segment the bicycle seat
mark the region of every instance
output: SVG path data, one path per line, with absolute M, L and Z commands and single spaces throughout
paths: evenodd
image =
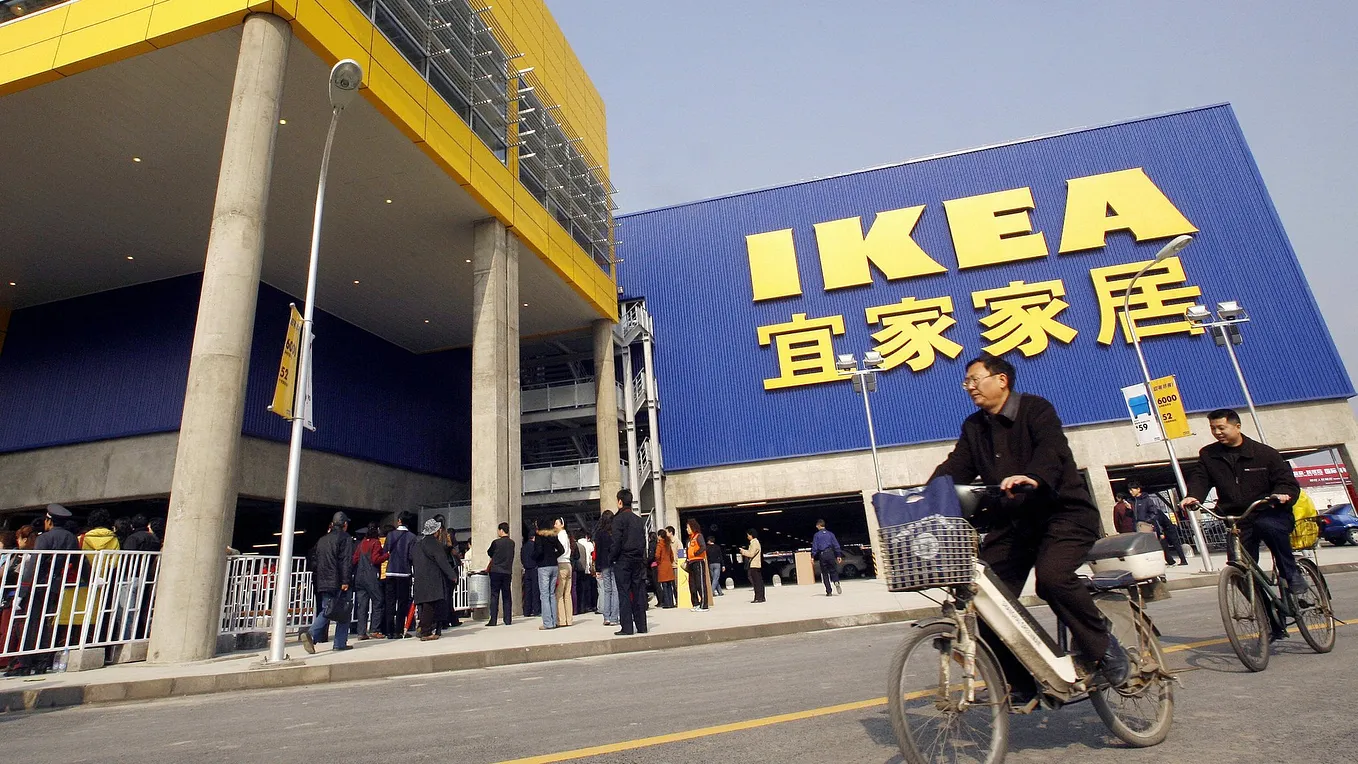
M 1145 580 L 1163 575 L 1166 567 L 1163 550 L 1157 536 L 1152 533 L 1125 533 L 1098 539 L 1085 558 L 1096 576 L 1122 571 L 1128 573 L 1136 580 Z

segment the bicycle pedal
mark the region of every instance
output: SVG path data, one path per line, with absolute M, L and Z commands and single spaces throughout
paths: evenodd
M 1025 715 L 1033 713 L 1040 704 L 1040 696 L 1034 696 L 1022 705 L 1017 705 L 1011 702 L 1009 712 L 1014 715 Z

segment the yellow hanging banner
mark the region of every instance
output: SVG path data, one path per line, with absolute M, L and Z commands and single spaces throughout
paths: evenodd
M 1182 400 L 1177 387 L 1176 378 L 1172 375 L 1152 380 L 1152 390 L 1160 416 L 1165 439 L 1175 439 L 1192 435 Z
M 296 398 L 296 381 L 298 368 L 300 341 L 300 333 L 304 322 L 294 303 L 290 308 L 290 318 L 272 404 L 268 407 L 270 411 L 288 420 L 294 419 L 294 405 Z

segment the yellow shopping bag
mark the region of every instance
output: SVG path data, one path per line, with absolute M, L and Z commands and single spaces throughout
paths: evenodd
M 1291 545 L 1293 550 L 1305 550 L 1316 546 L 1319 540 L 1319 526 L 1314 520 L 1319 514 L 1312 499 L 1302 490 L 1299 497 L 1293 507 L 1295 526 L 1291 536 Z

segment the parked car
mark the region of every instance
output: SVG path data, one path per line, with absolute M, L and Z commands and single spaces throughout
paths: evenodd
M 1342 504 L 1328 508 L 1321 513 L 1318 519 L 1320 530 L 1321 538 L 1335 545 L 1353 544 L 1358 546 L 1358 516 L 1352 504 Z

